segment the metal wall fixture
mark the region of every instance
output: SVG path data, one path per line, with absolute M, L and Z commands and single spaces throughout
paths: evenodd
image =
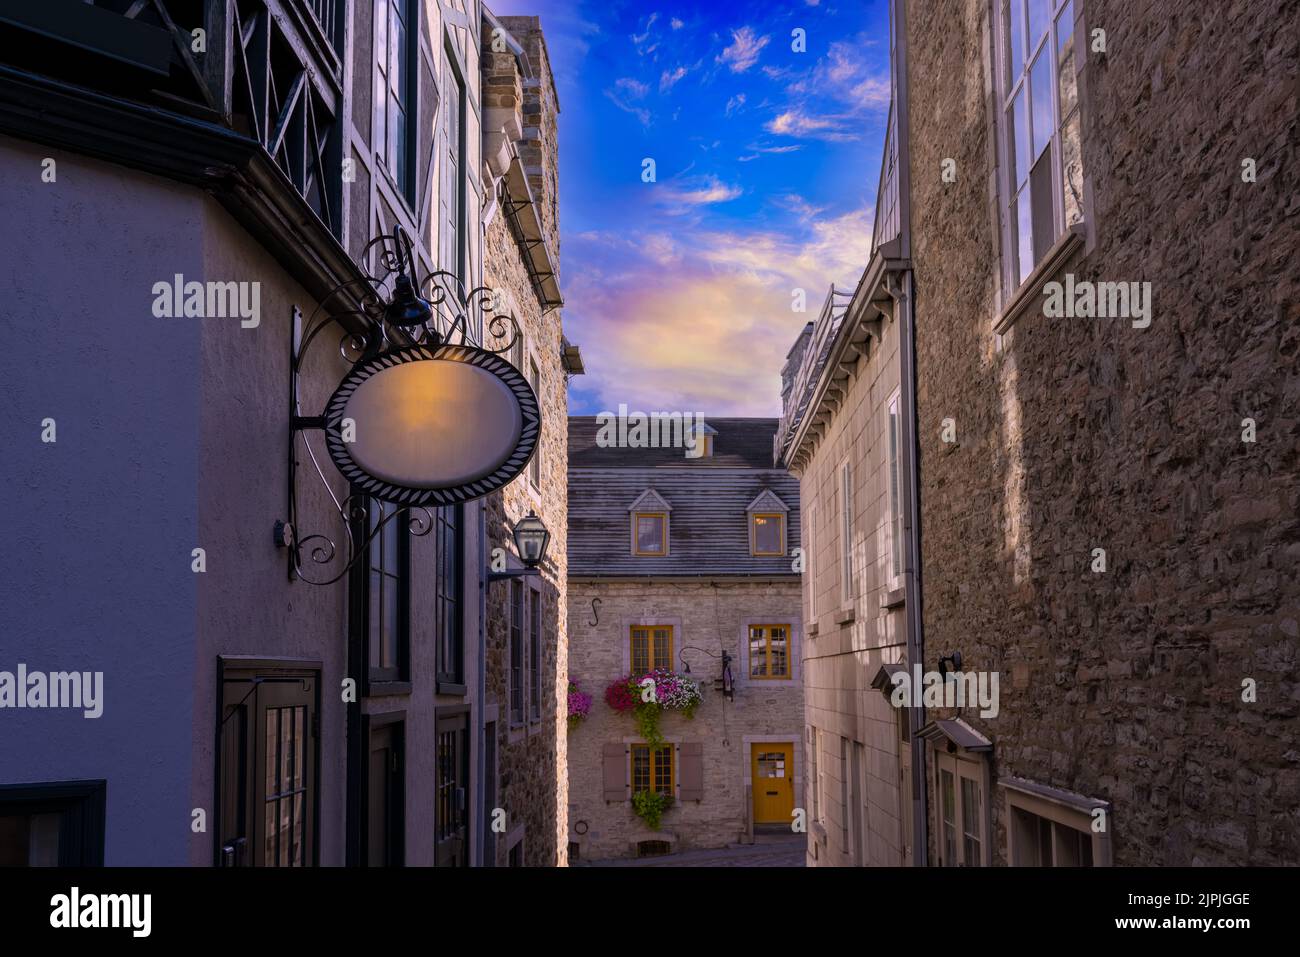
M 482 497 L 507 483 L 525 469 L 536 449 L 540 428 L 539 402 L 524 375 L 502 356 L 514 347 L 521 331 L 512 317 L 495 312 L 499 304 L 492 289 L 482 286 L 467 291 L 456 275 L 440 269 L 418 278 L 410 240 L 399 225 L 390 234 L 372 238 L 359 258 L 363 265 L 375 261 L 374 271 L 339 285 L 323 298 L 305 325 L 295 308 L 289 355 L 289 438 L 287 450 L 287 518 L 274 523 L 275 544 L 286 549 L 288 578 L 325 586 L 340 581 L 364 554 L 385 524 L 403 519 L 412 535 L 425 536 L 435 524 L 428 507 L 450 505 Z M 320 415 L 303 415 L 300 379 L 308 350 L 330 323 L 340 326 L 339 355 L 352 364 Z M 305 452 L 342 525 L 343 554 L 332 537 L 322 533 L 301 533 L 298 493 L 299 452 Z M 329 456 L 350 485 L 342 500 L 334 492 L 307 437 L 307 431 L 323 431 Z M 539 564 L 550 536 L 542 525 L 540 537 L 525 519 L 515 533 L 524 564 L 535 551 Z M 397 506 L 372 524 L 370 510 L 376 499 Z M 304 573 L 308 567 L 333 565 L 341 558 L 342 566 L 320 579 Z M 492 349 L 477 341 L 483 327 L 505 345 Z
M 540 573 L 539 567 L 545 557 L 551 535 L 542 520 L 531 509 L 528 515 L 514 524 L 512 535 L 518 556 L 524 567 L 497 571 L 489 569 L 486 574 L 486 579 L 489 583 L 497 581 L 525 577 L 537 577 Z
M 683 674 L 691 674 L 691 669 L 685 655 L 685 651 L 697 651 L 716 659 L 721 659 L 721 673 L 713 682 L 715 691 L 719 691 L 730 700 L 734 700 L 735 686 L 731 668 L 732 656 L 724 650 L 717 654 L 710 652 L 705 649 L 692 646 L 683 646 L 679 652 L 679 658 L 683 664 Z

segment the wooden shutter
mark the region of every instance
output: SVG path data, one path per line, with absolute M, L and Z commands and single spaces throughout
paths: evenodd
M 626 800 L 626 790 L 628 770 L 628 756 L 627 747 L 620 743 L 605 743 L 602 747 L 603 781 L 603 796 L 605 801 L 622 802 Z
M 679 775 L 680 797 L 681 801 L 701 801 L 703 796 L 703 773 L 702 744 L 698 742 L 687 742 L 680 745 L 679 756 Z

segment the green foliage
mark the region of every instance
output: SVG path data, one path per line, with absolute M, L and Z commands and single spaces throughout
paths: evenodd
M 672 797 L 653 791 L 638 791 L 632 795 L 633 810 L 646 824 L 652 831 L 660 831 L 662 814 L 672 803 Z
M 663 709 L 660 704 L 649 702 L 639 702 L 632 712 L 640 735 L 651 748 L 658 748 L 666 743 L 659 729 L 659 720 Z

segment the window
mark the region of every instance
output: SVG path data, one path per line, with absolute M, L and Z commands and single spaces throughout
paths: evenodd
M 815 504 L 809 503 L 801 531 L 803 549 L 804 567 L 803 577 L 808 603 L 808 622 L 816 623 L 817 607 L 817 591 L 818 583 L 815 547 L 820 533 L 816 531 L 817 511 Z
M 631 672 L 635 677 L 656 669 L 672 670 L 673 627 L 666 625 L 654 626 L 631 626 L 630 651 Z
M 851 853 L 851 843 L 849 822 L 851 806 L 850 802 L 849 759 L 849 740 L 840 736 L 840 750 L 839 771 L 840 775 L 841 851 L 846 854 Z
M 542 643 L 541 639 L 542 619 L 542 596 L 540 590 L 529 590 L 528 660 L 529 676 L 529 712 L 531 721 L 539 721 L 541 716 L 542 692 Z
M 217 862 L 221 866 L 309 866 L 316 865 L 315 822 L 319 789 L 317 716 L 318 712 L 319 666 L 316 662 L 277 663 L 278 667 L 244 666 L 240 658 L 222 661 L 222 706 L 216 755 L 218 800 Z
M 419 31 L 409 29 L 410 0 L 375 0 L 375 39 L 376 61 L 373 128 L 372 135 L 374 151 L 395 182 L 401 194 L 410 204 L 414 204 L 413 143 L 409 133 L 408 115 L 411 105 L 416 102 L 415 78 L 418 71 L 412 68 Z
M 106 782 L 102 780 L 62 782 L 0 786 L 0 867 L 55 866 L 102 866 L 104 862 L 104 838 Z
M 406 515 L 394 515 L 400 507 L 371 498 L 366 500 L 365 527 L 371 537 L 363 592 L 360 597 L 364 618 L 364 637 L 370 682 L 398 682 L 407 680 L 409 653 L 409 535 Z
M 1083 867 L 1108 866 L 1111 862 L 1109 826 L 1110 805 L 1104 802 L 1015 778 L 1005 777 L 999 780 L 1006 797 L 1007 825 L 1007 859 L 1012 866 L 1045 867 Z
M 749 649 L 750 677 L 760 679 L 788 679 L 792 676 L 789 661 L 789 647 L 790 625 L 752 625 L 749 629 Z
M 534 488 L 540 488 L 541 478 L 542 439 L 539 434 L 538 442 L 529 464 L 529 480 Z M 539 369 L 535 360 L 530 358 L 528 380 L 540 404 L 541 401 L 540 390 L 541 386 Z
M 366 781 L 363 794 L 365 804 L 362 813 L 362 860 L 366 866 L 375 867 L 401 866 L 404 862 L 405 848 L 404 808 L 405 804 L 405 732 L 404 711 L 391 713 L 363 715 L 363 732 L 367 745 Z
M 463 612 L 461 599 L 464 577 L 464 560 L 463 505 L 439 507 L 436 511 L 436 532 L 435 606 L 438 656 L 437 679 L 440 684 L 462 685 L 464 681 L 464 657 Z M 446 688 L 447 693 L 456 689 Z
M 982 866 L 988 862 L 984 852 L 984 842 L 986 811 L 984 804 L 981 767 L 973 762 L 960 760 L 949 754 L 936 753 L 936 781 L 939 795 L 940 827 L 939 843 L 940 863 L 944 866 Z
M 810 739 L 810 781 L 812 796 L 812 820 L 818 823 L 823 823 L 823 811 L 822 792 L 824 785 L 822 777 L 819 750 L 820 745 L 818 730 L 810 725 L 809 729 Z
M 443 216 L 442 255 L 443 267 L 463 280 L 465 276 L 466 205 L 465 181 L 466 159 L 466 94 L 464 81 L 457 67 L 456 55 L 449 42 L 445 49 L 449 78 L 449 97 L 444 109 L 445 125 L 445 160 L 443 166 L 443 181 L 439 199 Z
M 779 556 L 784 554 L 785 532 L 784 524 L 785 516 L 780 513 L 757 513 L 751 516 L 751 553 L 756 556 Z
M 1001 109 L 1002 171 L 1000 178 L 1000 216 L 1004 225 L 1004 280 L 1007 291 L 1014 291 L 1029 275 L 1068 227 L 1083 220 L 1080 123 L 1073 43 L 1074 0 L 1000 0 L 996 31 L 998 95 Z
M 853 527 L 852 476 L 850 464 L 846 462 L 841 466 L 840 473 L 841 544 L 841 581 L 842 601 L 846 605 L 852 600 L 854 583 L 852 561 L 852 543 Z
M 667 514 L 662 512 L 634 512 L 633 517 L 633 539 L 634 553 L 639 556 L 667 556 Z
M 524 589 L 522 583 L 517 580 L 510 580 L 509 658 L 509 687 L 510 721 L 513 726 L 524 723 L 524 639 L 523 635 L 524 619 Z
M 435 843 L 435 865 L 440 866 L 468 866 L 470 817 L 468 809 L 470 740 L 467 707 L 436 712 Z
M 673 768 L 672 761 L 673 745 L 665 745 L 655 748 L 642 744 L 632 744 L 631 749 L 631 777 L 633 794 L 644 791 L 652 791 L 669 797 L 673 796 Z
M 892 580 L 898 579 L 903 573 L 903 515 L 901 503 L 901 473 L 900 469 L 901 421 L 899 410 L 900 395 L 896 391 L 888 402 L 888 467 L 890 528 L 889 532 L 890 554 L 890 576 Z

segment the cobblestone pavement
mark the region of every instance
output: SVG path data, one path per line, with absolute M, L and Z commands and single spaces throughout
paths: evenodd
M 783 836 L 777 837 L 759 836 L 754 845 L 733 845 L 719 849 L 697 850 L 649 858 L 583 862 L 580 866 L 603 867 L 803 867 L 805 863 L 806 835 Z

